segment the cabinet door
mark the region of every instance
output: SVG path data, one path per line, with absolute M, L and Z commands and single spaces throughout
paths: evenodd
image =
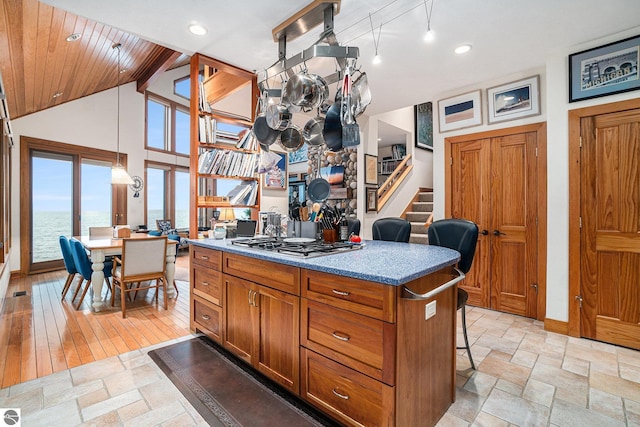
M 257 292 L 256 305 L 256 311 L 259 311 L 259 332 L 256 336 L 256 347 L 258 351 L 256 368 L 265 375 L 290 390 L 297 394 L 299 390 L 299 297 L 262 286 L 256 285 Z
M 254 338 L 257 328 L 252 302 L 252 297 L 254 296 L 253 285 L 251 282 L 227 275 L 224 275 L 224 281 L 226 289 L 226 297 L 224 306 L 226 331 L 224 339 L 224 346 L 233 353 L 248 363 L 252 363 L 252 356 L 254 352 Z

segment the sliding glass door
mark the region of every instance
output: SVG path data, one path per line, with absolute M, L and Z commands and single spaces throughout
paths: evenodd
M 115 161 L 115 153 L 97 149 L 65 144 L 25 137 L 21 149 L 21 157 L 25 166 L 21 171 L 21 181 L 27 190 L 26 195 L 20 202 L 21 219 L 21 270 L 26 273 L 46 271 L 63 267 L 62 257 L 59 244 L 59 235 L 68 236 L 87 235 L 90 226 L 110 226 L 114 224 L 126 223 L 126 205 L 127 185 L 111 185 L 111 168 Z

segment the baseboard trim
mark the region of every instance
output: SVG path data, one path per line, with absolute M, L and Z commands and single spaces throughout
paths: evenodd
M 565 335 L 569 335 L 569 326 L 568 322 L 560 321 L 552 319 L 546 318 L 544 320 L 544 330 L 547 331 L 561 334 Z

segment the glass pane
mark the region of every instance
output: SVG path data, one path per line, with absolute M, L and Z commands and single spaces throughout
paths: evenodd
M 81 166 L 81 193 L 80 197 L 81 211 L 80 223 L 82 235 L 89 235 L 89 227 L 98 226 L 112 226 L 112 206 L 111 163 L 107 162 L 91 160 L 83 160 Z
M 174 81 L 174 93 L 187 99 L 190 99 L 190 76 L 187 76 L 180 79 Z
M 175 124 L 176 134 L 176 152 L 179 153 L 188 155 L 190 152 L 190 115 L 179 110 L 176 110 L 176 120 Z
M 164 150 L 166 149 L 165 143 L 166 139 L 166 106 L 151 99 L 148 99 L 147 106 L 147 146 Z
M 161 169 L 147 168 L 147 188 L 146 192 L 147 202 L 147 226 L 149 230 L 156 230 L 156 220 L 169 219 L 165 214 L 165 197 L 166 193 L 165 180 L 165 171 Z
M 73 228 L 72 216 L 73 190 L 73 164 L 71 158 L 65 158 L 61 156 L 49 156 L 45 153 L 36 153 L 32 158 L 32 212 L 33 216 L 32 227 L 32 263 L 62 259 L 58 238 L 61 235 L 72 236 Z
M 189 197 L 190 193 L 189 172 L 184 172 L 176 171 L 175 176 L 175 218 L 174 227 L 181 229 L 188 229 L 189 225 Z

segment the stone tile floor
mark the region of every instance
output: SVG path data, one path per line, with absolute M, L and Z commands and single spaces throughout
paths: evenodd
M 483 309 L 467 308 L 468 331 L 477 370 L 472 371 L 464 349 L 458 351 L 457 398 L 437 426 L 636 426 L 640 425 L 640 352 L 584 339 L 578 339 L 543 331 L 542 322 Z M 21 408 L 22 426 L 130 425 L 141 426 L 203 426 L 207 424 L 147 355 L 148 350 L 191 338 L 185 337 L 166 343 L 113 357 L 0 390 L 0 408 Z

